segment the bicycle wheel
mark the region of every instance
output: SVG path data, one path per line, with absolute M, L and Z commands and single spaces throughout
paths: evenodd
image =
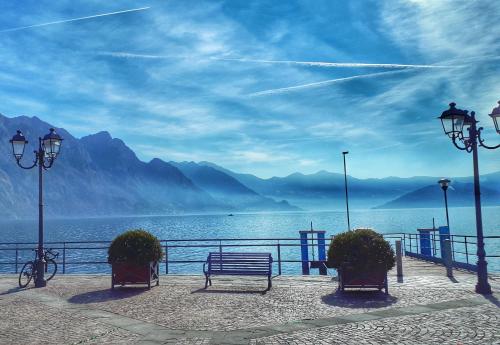
M 30 262 L 25 263 L 20 272 L 19 277 L 19 285 L 21 288 L 25 288 L 30 282 L 33 277 L 34 273 L 34 265 L 33 261 L 28 261 Z
M 52 259 L 48 259 L 45 264 L 45 275 L 46 273 L 45 280 L 47 281 L 51 280 L 55 275 L 57 271 L 57 263 Z

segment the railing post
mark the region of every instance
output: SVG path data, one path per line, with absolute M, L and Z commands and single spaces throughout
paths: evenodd
M 222 253 L 222 240 L 219 240 L 219 253 L 223 254 Z
M 412 252 L 412 234 L 409 234 L 409 248 L 410 246 L 409 250 L 411 254 Z
M 406 234 L 403 233 L 402 243 L 403 245 L 403 255 L 406 255 L 406 249 L 407 251 L 406 242 Z
M 396 240 L 395 245 L 396 243 L 396 254 L 397 272 L 397 277 L 403 277 L 402 255 L 402 253 L 401 240 Z
M 455 255 L 454 244 L 455 240 L 454 239 L 454 235 L 451 235 L 451 246 L 452 260 L 455 261 Z
M 415 234 L 416 242 L 416 253 L 419 253 L 419 241 L 420 239 L 419 234 Z
M 15 272 L 17 275 L 18 271 L 18 245 L 16 242 L 15 257 Z
M 63 245 L 63 272 L 61 273 L 65 274 L 66 268 L 66 242 L 64 242 Z
M 465 251 L 466 259 L 466 263 L 469 264 L 468 253 L 468 247 L 467 240 L 467 236 L 464 237 Z
M 281 246 L 279 242 L 279 239 L 278 242 L 277 246 L 278 260 L 278 272 L 280 276 L 282 274 L 281 259 Z
M 166 241 L 165 244 L 165 271 L 168 276 L 169 272 L 169 266 L 168 262 L 169 258 L 168 249 L 168 241 Z
M 432 256 L 436 257 L 436 248 L 435 233 L 433 232 L 432 231 L 431 238 L 432 244 L 431 242 L 432 250 Z

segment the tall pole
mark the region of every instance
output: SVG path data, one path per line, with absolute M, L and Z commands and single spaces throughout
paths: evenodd
M 342 152 L 343 155 L 344 169 L 345 187 L 346 203 L 347 217 L 348 229 L 350 232 L 350 221 L 349 212 L 348 193 L 347 183 L 346 164 L 346 154 L 348 154 L 348 151 L 346 151 Z
M 475 210 L 476 214 L 477 247 L 477 254 L 478 258 L 477 265 L 478 269 L 477 273 L 478 277 L 478 281 L 475 289 L 477 293 L 486 294 L 491 294 L 491 287 L 488 282 L 487 263 L 485 259 L 486 253 L 485 253 L 482 221 L 482 217 L 480 193 L 480 186 L 478 162 L 478 154 L 477 147 L 478 135 L 476 122 L 473 114 L 472 123 L 470 127 L 470 136 L 472 140 L 471 146 L 472 146 L 473 159 L 474 179 Z
M 444 192 L 445 205 L 446 215 L 447 226 L 449 230 L 450 225 L 449 224 L 448 206 L 447 195 L 447 188 L 443 188 Z
M 45 153 L 41 144 L 42 140 L 43 139 L 39 138 L 39 148 L 37 153 L 38 157 L 38 163 L 39 185 L 38 191 L 39 197 L 39 217 L 38 228 L 39 226 L 38 241 L 37 258 L 36 265 L 37 273 L 35 283 L 35 287 L 42 287 L 46 286 L 46 282 L 44 278 L 45 264 L 43 252 L 44 235 L 43 220 L 43 171 L 44 155 Z

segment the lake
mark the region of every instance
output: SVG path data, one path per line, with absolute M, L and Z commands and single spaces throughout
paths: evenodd
M 240 213 L 233 216 L 223 215 L 196 215 L 150 216 L 70 219 L 48 219 L 45 223 L 45 241 L 78 241 L 111 240 L 118 234 L 128 229 L 141 228 L 148 230 L 160 238 L 169 240 L 184 239 L 231 238 L 298 238 L 298 230 L 309 230 L 311 221 L 315 230 L 327 230 L 327 236 L 346 230 L 347 226 L 345 212 L 340 211 L 324 212 L 260 213 Z M 382 233 L 407 232 L 415 233 L 417 228 L 432 227 L 434 217 L 436 226 L 446 224 L 444 208 L 430 208 L 428 209 L 366 210 L 351 210 L 351 228 L 360 227 L 370 227 Z M 37 220 L 32 220 L 0 221 L 1 242 L 37 242 Z M 475 235 L 475 216 L 474 207 L 450 208 L 450 226 L 452 234 Z M 500 207 L 483 207 L 484 235 L 500 236 Z M 209 248 L 172 248 L 169 252 L 169 260 L 182 260 L 186 258 L 201 260 L 205 258 Z M 66 262 L 86 260 L 106 261 L 106 250 L 83 251 L 67 249 L 66 254 Z M 104 272 L 108 270 L 107 265 L 68 265 L 65 272 Z M 171 264 L 168 270 L 172 273 L 201 273 L 201 265 Z M 282 259 L 300 260 L 300 247 L 282 247 Z M 500 240 L 493 242 L 487 242 L 487 253 L 500 255 Z M 300 263 L 283 264 L 283 273 L 300 273 Z M 0 262 L 12 261 L 15 256 L 13 252 L 0 251 Z M 490 268 L 500 271 L 499 258 L 494 261 L 490 259 Z M 33 254 L 27 251 L 19 252 L 20 261 L 24 261 Z M 13 271 L 13 266 L 2 265 L 0 271 Z M 250 248 L 245 250 L 266 250 L 263 248 Z M 276 257 L 275 248 L 272 249 L 273 257 Z

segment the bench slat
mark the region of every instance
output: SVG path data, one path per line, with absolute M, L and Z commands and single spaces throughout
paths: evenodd
M 236 272 L 242 273 L 246 273 L 250 275 L 252 274 L 267 275 L 270 273 L 269 271 L 249 270 L 229 269 L 231 270 L 210 270 L 208 273 L 216 275 L 217 274 L 221 274 L 225 272 L 229 274 Z

